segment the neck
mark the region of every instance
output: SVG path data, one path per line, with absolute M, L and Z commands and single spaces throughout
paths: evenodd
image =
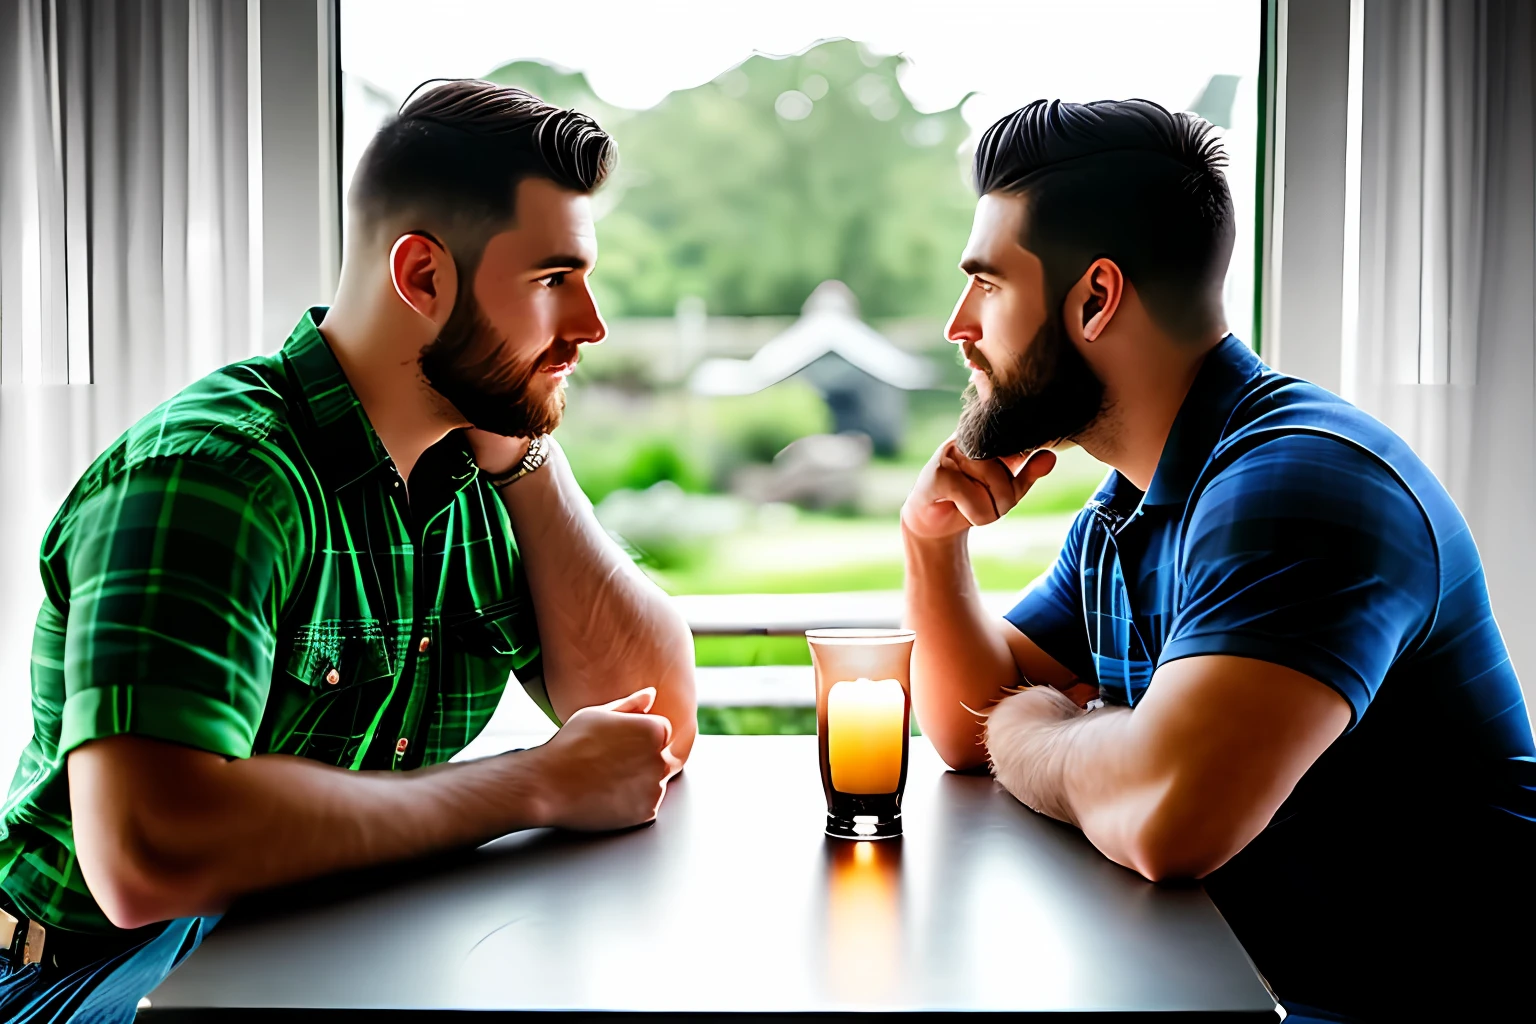
M 414 318 L 401 317 L 384 302 L 370 302 L 344 283 L 320 328 L 380 440 L 401 475 L 406 481 L 423 452 L 456 428 L 466 425 L 422 380 L 417 362 L 421 347 L 430 341 Z
M 1116 359 L 1114 379 L 1106 378 L 1106 410 L 1077 442 L 1099 461 L 1111 466 L 1143 492 L 1148 489 L 1167 442 L 1171 428 L 1207 355 L 1226 334 L 1222 334 L 1203 343 L 1141 339 L 1121 346 L 1126 359 Z

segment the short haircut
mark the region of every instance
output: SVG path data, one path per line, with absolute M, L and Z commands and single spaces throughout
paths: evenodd
M 603 183 L 617 158 L 614 142 L 589 115 L 556 107 L 521 89 L 471 79 L 449 81 L 416 91 L 378 131 L 357 164 L 348 198 L 351 216 L 365 230 L 425 231 L 450 248 L 462 276 L 472 274 L 490 237 L 511 225 L 518 183 L 529 177 L 542 178 L 578 193 L 592 193 Z
M 1043 260 L 1047 297 L 1058 310 L 1068 291 L 1097 257 L 1111 258 L 1134 287 L 1153 320 L 1175 337 L 1200 338 L 1221 326 L 1221 289 L 1233 246 L 1234 216 L 1230 193 L 1222 171 L 1226 158 L 1208 123 L 1187 113 L 1173 113 L 1146 99 L 1084 103 L 1038 100 L 991 125 L 980 141 L 973 160 L 976 193 L 1022 195 L 1027 201 L 1022 246 Z

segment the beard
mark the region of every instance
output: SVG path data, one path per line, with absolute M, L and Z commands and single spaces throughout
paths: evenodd
M 476 428 L 502 436 L 534 438 L 554 431 L 561 421 L 565 404 L 564 385 L 558 384 L 546 395 L 537 395 L 531 384 L 542 365 L 568 361 L 575 358 L 575 346 L 561 343 L 523 365 L 502 356 L 509 343 L 489 322 L 472 294 L 462 294 L 438 337 L 422 350 L 418 362 L 427 383 Z
M 1014 371 L 1006 376 L 989 367 L 990 392 L 983 397 L 974 383 L 967 386 L 955 441 L 968 458 L 982 460 L 1021 454 L 1046 445 L 1078 437 L 1097 421 L 1105 406 L 1105 387 L 1073 344 L 1059 316 L 1047 320 L 1036 333 Z

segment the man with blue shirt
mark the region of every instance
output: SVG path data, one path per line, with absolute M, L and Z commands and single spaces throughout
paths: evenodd
M 976 151 L 977 213 L 961 266 L 969 280 L 947 330 L 973 371 L 959 428 L 923 471 L 901 514 L 907 557 L 907 623 L 917 630 L 912 695 L 922 729 L 952 768 L 990 767 L 1007 790 L 1036 810 L 1079 827 L 1104 855 L 1152 880 L 1199 877 L 1283 1002 L 1328 1017 L 1394 1018 L 1432 1008 L 1498 1006 L 1530 959 L 1536 744 L 1518 682 L 1490 607 L 1478 552 L 1456 505 L 1408 445 L 1379 422 L 1320 387 L 1275 373 L 1226 329 L 1220 294 L 1233 242 L 1233 210 L 1210 126 L 1143 100 L 1081 104 L 1035 102 L 992 126 Z M 983 610 L 967 553 L 968 532 L 1004 516 L 1056 462 L 1052 447 L 1072 441 L 1115 469 L 1076 519 L 1056 563 L 1000 622 Z M 1094 950 L 1106 971 L 1135 957 L 1135 950 Z

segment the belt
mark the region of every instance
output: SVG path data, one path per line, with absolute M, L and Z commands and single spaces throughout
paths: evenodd
M 120 954 L 148 940 L 164 928 L 163 923 L 137 929 L 97 935 L 50 928 L 24 915 L 4 894 L 0 892 L 0 960 L 15 968 L 38 962 L 46 969 L 67 974 L 82 966 Z

